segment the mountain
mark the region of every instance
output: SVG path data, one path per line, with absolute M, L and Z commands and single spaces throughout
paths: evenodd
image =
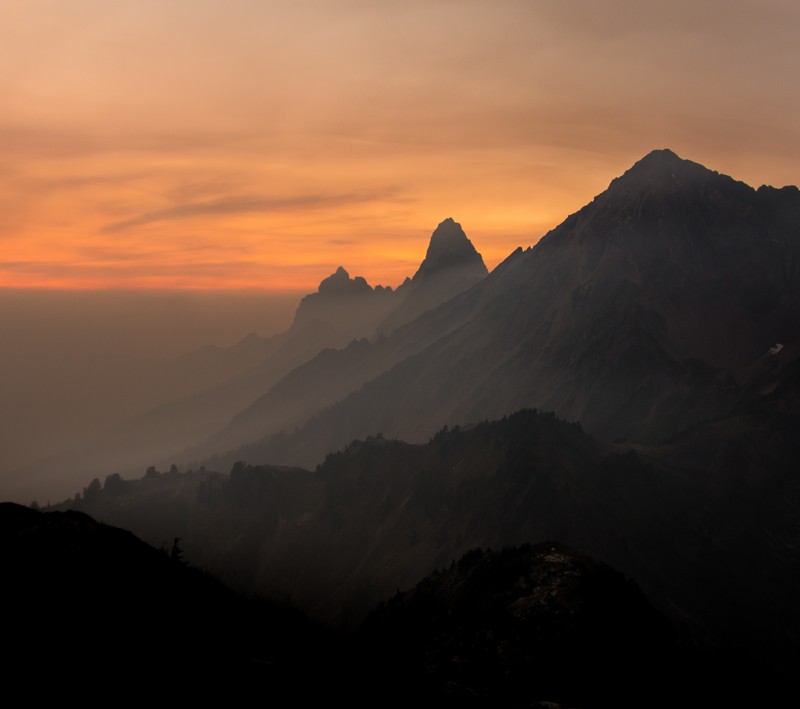
M 556 543 L 493 552 L 474 550 L 405 593 L 398 592 L 375 611 L 364 628 L 352 637 L 342 637 L 310 622 L 290 607 L 242 597 L 206 574 L 186 565 L 176 539 L 171 554 L 151 548 L 128 532 L 99 523 L 81 512 L 41 512 L 5 502 L 0 505 L 0 548 L 5 580 L 0 593 L 5 608 L 13 610 L 4 626 L 3 661 L 7 692 L 47 679 L 38 696 L 57 697 L 77 681 L 84 696 L 95 698 L 170 696 L 247 704 L 256 693 L 280 704 L 316 703 L 339 699 L 351 706 L 408 706 L 408 702 L 445 704 L 449 706 L 528 705 L 533 698 L 581 699 L 583 707 L 622 706 L 644 686 L 653 706 L 678 693 L 685 683 L 674 677 L 676 669 L 692 668 L 680 655 L 666 620 L 655 612 L 633 582 L 605 565 Z M 612 670 L 621 664 L 636 675 L 634 682 Z M 654 689 L 669 681 L 672 693 Z
M 298 306 L 292 327 L 297 328 L 317 321 L 332 329 L 345 341 L 361 336 L 372 329 L 375 322 L 383 318 L 396 304 L 392 289 L 381 286 L 371 287 L 363 277 L 350 278 L 349 274 L 341 265 L 333 274 L 321 281 L 317 292 L 304 296 Z
M 555 542 L 493 551 L 474 549 L 446 568 L 429 575 L 409 591 L 399 592 L 370 615 L 360 635 L 392 670 L 386 676 L 401 671 L 406 680 L 395 691 L 409 699 L 421 693 L 444 705 L 503 706 L 531 706 L 534 701 L 558 702 L 564 706 L 665 706 L 686 705 L 688 658 L 681 658 L 666 619 L 655 612 L 634 583 L 607 566 Z M 695 694 L 705 683 L 689 689 Z
M 478 547 L 495 549 L 554 539 L 607 562 L 636 581 L 652 604 L 669 619 L 678 636 L 701 654 L 700 665 L 741 681 L 729 685 L 736 694 L 751 677 L 754 689 L 783 687 L 800 669 L 800 615 L 795 601 L 800 589 L 797 541 L 800 537 L 800 485 L 795 471 L 800 448 L 797 436 L 797 415 L 769 394 L 752 410 L 696 427 L 659 446 L 614 445 L 591 438 L 577 426 L 543 413 L 522 411 L 498 421 L 439 431 L 427 444 L 411 444 L 379 437 L 353 442 L 313 470 L 236 464 L 229 475 L 202 471 L 156 475 L 133 481 L 108 480 L 65 504 L 136 532 L 156 546 L 180 536 L 187 559 L 220 575 L 238 588 L 296 602 L 315 618 L 353 629 L 375 604 Z
M 385 334 L 322 351 L 291 371 L 233 420 L 230 433 L 263 437 L 205 462 L 231 465 L 229 476 L 202 470 L 94 483 L 69 504 L 135 531 L 156 544 L 181 536 L 188 559 L 214 569 L 236 586 L 294 600 L 318 618 L 352 629 L 374 604 L 396 592 L 394 628 L 417 627 L 405 611 L 432 590 L 445 609 L 493 607 L 501 620 L 489 627 L 458 620 L 449 626 L 422 608 L 419 624 L 444 633 L 423 640 L 406 658 L 433 668 L 416 679 L 477 697 L 493 674 L 491 663 L 469 674 L 456 665 L 497 647 L 490 633 L 513 643 L 493 596 L 511 597 L 520 591 L 493 587 L 485 576 L 479 601 L 470 607 L 469 570 L 452 562 L 476 547 L 499 549 L 553 539 L 603 560 L 631 578 L 710 669 L 709 682 L 731 697 L 793 689 L 800 666 L 800 562 L 800 481 L 796 473 L 800 406 L 800 192 L 795 188 L 750 187 L 662 149 L 645 156 L 592 201 L 526 250 L 517 250 L 486 277 Z M 449 569 L 420 589 L 403 594 L 435 569 Z M 333 280 L 368 295 L 347 273 Z M 522 592 L 531 590 L 529 570 L 517 576 Z M 456 653 L 448 632 L 467 640 Z M 438 236 L 431 269 L 441 265 Z M 416 277 L 391 294 L 410 293 Z M 445 223 L 441 233 L 456 234 L 455 224 Z M 494 569 L 490 555 L 479 565 Z
M 227 589 L 217 579 L 183 564 L 177 538 L 172 544 L 172 554 L 152 548 L 127 531 L 98 523 L 89 516 L 75 511 L 44 513 L 9 503 L 0 503 L 0 559 L 3 575 L 0 599 L 6 612 L 2 652 L 5 692 L 38 686 L 43 696 L 60 695 L 77 682 L 86 697 L 143 696 L 222 697 L 239 702 L 255 692 L 270 692 L 273 696 L 303 698 L 311 701 L 338 688 L 338 661 L 343 652 L 331 634 L 294 610 L 272 603 L 250 600 Z
M 398 296 L 404 300 L 377 327 L 377 334 L 387 335 L 402 325 L 415 319 L 424 312 L 466 290 L 485 278 L 488 272 L 480 254 L 476 250 L 464 232 L 460 224 L 449 218 L 439 224 L 431 237 L 425 258 L 411 280 L 407 280 L 398 290 Z
M 420 283 L 440 278 L 445 274 L 452 279 L 458 271 L 472 272 L 479 279 L 487 273 L 486 268 L 481 257 L 467 237 L 460 224 L 456 222 L 451 218 L 447 218 L 437 226 L 431 237 L 427 251 L 426 256 L 412 280 Z
M 321 282 L 317 293 L 309 294 L 301 300 L 294 321 L 294 326 L 319 321 L 330 326 L 347 339 L 374 338 L 381 335 L 387 335 L 399 327 L 470 287 L 487 276 L 488 271 L 481 257 L 458 223 L 448 217 L 438 225 L 431 236 L 425 258 L 412 278 L 408 279 L 395 290 L 381 286 L 371 287 L 363 277 L 351 278 L 342 266 Z
M 387 347 L 407 352 L 406 357 L 316 416 L 294 435 L 263 439 L 224 458 L 312 465 L 351 439 L 377 433 L 422 441 L 445 423 L 466 423 L 528 407 L 553 410 L 602 438 L 654 442 L 701 421 L 730 413 L 744 401 L 767 352 L 796 343 L 800 322 L 800 196 L 795 187 L 755 189 L 661 149 L 644 157 L 593 201 L 542 238 L 535 247 L 514 253 L 484 280 L 389 335 Z
M 459 224 L 448 218 L 439 224 L 431 236 L 426 256 L 415 275 L 393 292 L 378 286 L 373 290 L 362 277 L 352 278 L 342 267 L 321 283 L 318 292 L 304 297 L 299 306 L 293 327 L 323 323 L 347 337 L 356 337 L 345 346 L 325 348 L 308 361 L 298 361 L 296 368 L 236 414 L 222 431 L 184 453 L 182 459 L 202 459 L 210 454 L 234 448 L 270 433 L 280 433 L 304 424 L 317 412 L 345 397 L 423 347 L 431 338 L 421 336 L 412 341 L 405 337 L 389 338 L 389 334 L 481 281 L 487 274 L 486 266 Z M 432 335 L 437 338 L 442 332 L 436 331 Z
M 204 456 L 301 423 L 323 407 L 331 404 L 407 355 L 407 349 L 381 348 L 368 364 L 363 357 L 363 346 L 353 341 L 386 333 L 474 284 L 488 273 L 482 259 L 458 224 L 449 219 L 441 223 L 431 237 L 426 258 L 413 278 L 396 290 L 378 285 L 372 288 L 362 276 L 352 277 L 342 266 L 321 282 L 317 291 L 301 299 L 289 330 L 265 339 L 252 333 L 229 348 L 207 347 L 170 362 L 147 387 L 162 394 L 164 398 L 137 415 L 99 431 L 90 443 L 33 465 L 26 475 L 79 474 L 105 475 L 109 469 L 133 474 L 156 462 L 171 462 Z M 290 392 L 292 384 L 281 380 L 288 376 L 289 382 L 299 382 L 305 393 L 289 394 L 289 407 L 280 392 Z M 310 367 L 316 374 L 309 380 L 301 369 L 318 355 Z M 341 360 L 348 375 L 330 360 Z M 342 357 L 334 353 L 341 347 L 350 350 Z M 349 355 L 358 351 L 358 361 L 350 361 Z M 309 381 L 320 382 L 320 387 L 310 388 Z M 70 487 L 60 487 L 65 495 Z M 278 392 L 270 392 L 279 383 Z

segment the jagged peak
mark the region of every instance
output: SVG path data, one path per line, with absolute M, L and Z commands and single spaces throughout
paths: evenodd
M 485 265 L 481 256 L 476 250 L 459 223 L 455 221 L 452 217 L 448 217 L 439 224 L 432 234 L 424 260 L 414 277 L 415 280 L 423 275 L 432 273 L 453 266 L 473 265 L 477 268 L 486 271 Z
M 339 294 L 372 291 L 372 289 L 363 277 L 357 276 L 351 279 L 347 270 L 343 267 L 339 266 L 334 273 L 321 281 L 318 289 L 318 293 Z

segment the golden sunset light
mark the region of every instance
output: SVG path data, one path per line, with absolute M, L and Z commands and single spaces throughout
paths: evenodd
M 111 704 L 175 699 L 240 706 L 651 708 L 796 706 L 800 671 L 800 146 L 800 1 L 778 0 L 0 0 L 0 607 L 5 608 L 1 665 L 9 697 L 55 694 Z
M 789 2 L 547 2 L 362 2 L 357 0 L 108 2 L 6 1 L 0 10 L 2 114 L 0 118 L 0 285 L 16 287 L 309 289 L 340 263 L 378 283 L 396 286 L 421 260 L 430 231 L 448 215 L 461 222 L 491 269 L 517 246 L 528 246 L 607 186 L 611 178 L 652 148 L 669 147 L 758 185 L 797 183 L 800 137 L 796 86 L 798 6 Z

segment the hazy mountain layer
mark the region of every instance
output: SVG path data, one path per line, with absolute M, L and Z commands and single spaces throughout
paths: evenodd
M 353 443 L 314 470 L 236 465 L 229 477 L 211 473 L 164 475 L 90 490 L 77 504 L 98 517 L 132 529 L 155 544 L 181 535 L 188 558 L 220 574 L 236 585 L 289 598 L 318 617 L 351 627 L 372 605 L 398 588 L 408 588 L 433 569 L 443 567 L 474 546 L 495 547 L 555 538 L 605 560 L 639 581 L 646 594 L 695 642 L 718 657 L 745 657 L 788 678 L 800 665 L 800 620 L 794 599 L 800 591 L 800 571 L 795 552 L 800 534 L 800 491 L 794 470 L 800 448 L 796 438 L 797 414 L 783 412 L 784 404 L 767 396 L 760 407 L 694 429 L 666 445 L 636 450 L 602 443 L 550 415 L 522 412 L 501 421 L 438 433 L 429 444 L 415 445 L 379 438 Z M 797 386 L 784 389 L 796 401 Z
M 154 393 L 143 401 L 162 401 L 122 423 L 115 423 L 98 432 L 90 442 L 46 461 L 39 461 L 28 473 L 41 475 L 58 471 L 63 475 L 105 474 L 108 470 L 136 472 L 153 463 L 179 461 L 216 452 L 304 422 L 324 406 L 330 405 L 408 354 L 404 345 L 383 348 L 370 361 L 349 359 L 355 347 L 340 358 L 332 351 L 358 339 L 388 332 L 474 284 L 488 273 L 482 259 L 457 223 L 448 218 L 434 231 L 425 260 L 416 275 L 395 291 L 381 286 L 371 287 L 362 276 L 353 278 L 341 267 L 321 283 L 318 291 L 301 299 L 291 327 L 285 332 L 265 339 L 252 334 L 229 348 L 208 347 L 178 358 L 158 371 L 158 378 L 134 384 L 134 391 L 145 387 Z M 316 374 L 308 379 L 303 372 L 292 373 L 321 352 L 321 359 L 311 365 Z M 270 389 L 289 373 L 289 378 L 273 394 Z M 348 372 L 329 362 L 338 358 Z M 204 439 L 222 430 L 222 434 L 208 442 Z M 327 376 L 331 368 L 337 372 L 335 380 Z M 298 382 L 302 391 L 291 387 Z
M 199 458 L 237 446 L 271 433 L 287 431 L 306 423 L 314 414 L 336 402 L 441 336 L 441 328 L 416 337 L 400 336 L 391 338 L 385 336 L 409 321 L 416 319 L 485 278 L 487 271 L 482 259 L 457 222 L 447 218 L 433 232 L 426 257 L 416 274 L 394 292 L 379 287 L 372 289 L 363 278 L 351 279 L 343 268 L 321 283 L 318 293 L 307 296 L 300 302 L 293 329 L 304 323 L 321 322 L 348 337 L 360 337 L 341 349 L 327 348 L 308 361 L 301 363 L 272 388 L 235 415 L 223 431 L 185 452 L 183 458 Z
M 752 188 L 663 150 L 650 153 L 583 209 L 568 218 L 530 250 L 515 252 L 486 279 L 388 337 L 398 351 L 403 343 L 428 342 L 311 421 L 293 436 L 266 439 L 225 457 L 311 465 L 352 438 L 377 433 L 420 441 L 445 423 L 464 423 L 530 406 L 551 409 L 604 438 L 653 442 L 702 420 L 727 413 L 740 401 L 767 354 L 796 343 L 800 324 L 800 193 L 796 188 Z M 336 379 L 339 371 L 331 366 L 327 376 Z

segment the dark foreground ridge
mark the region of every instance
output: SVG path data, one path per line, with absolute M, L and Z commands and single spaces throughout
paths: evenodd
M 493 551 L 474 549 L 445 570 L 429 576 L 410 591 L 397 594 L 368 618 L 360 636 L 395 670 L 402 668 L 408 694 L 423 693 L 444 705 L 468 702 L 488 706 L 530 706 L 530 701 L 550 701 L 569 706 L 665 706 L 675 695 L 662 681 L 685 667 L 675 659 L 677 647 L 666 619 L 655 612 L 635 584 L 607 566 L 555 542 Z
M 378 436 L 350 444 L 314 470 L 237 464 L 228 476 L 211 472 L 167 473 L 124 482 L 113 476 L 71 503 L 105 520 L 128 527 L 158 546 L 180 535 L 188 558 L 240 587 L 291 599 L 312 616 L 342 628 L 354 629 L 374 605 L 477 547 L 500 549 L 545 539 L 556 539 L 608 563 L 636 581 L 656 608 L 667 616 L 680 637 L 704 655 L 703 665 L 746 680 L 756 689 L 793 686 L 800 662 L 800 613 L 796 602 L 800 581 L 795 549 L 800 529 L 800 492 L 795 463 L 800 456 L 795 409 L 797 386 L 785 383 L 735 416 L 701 425 L 664 445 L 650 448 L 607 444 L 587 436 L 579 426 L 536 411 L 523 411 L 498 421 L 439 431 L 427 444 L 414 445 Z
M 5 502 L 0 505 L 0 546 L 4 567 L 3 604 L 11 621 L 4 627 L 3 664 L 7 688 L 47 684 L 57 692 L 77 679 L 87 685 L 83 696 L 102 695 L 106 701 L 129 696 L 217 697 L 234 706 L 255 698 L 280 704 L 344 700 L 350 706 L 399 706 L 431 702 L 451 706 L 526 706 L 539 701 L 576 702 L 585 707 L 659 705 L 674 694 L 666 686 L 668 675 L 684 665 L 674 660 L 677 648 L 666 620 L 652 609 L 636 585 L 611 568 L 554 542 L 494 552 L 475 550 L 378 607 L 355 637 L 336 636 L 307 622 L 299 613 L 274 604 L 245 600 L 202 572 L 186 568 L 176 544 L 170 555 L 144 544 L 128 532 L 103 525 L 78 512 L 42 513 Z
M 91 517 L 77 511 L 42 513 L 11 503 L 0 503 L 0 552 L 2 580 L 0 599 L 4 614 L 2 653 L 4 689 L 21 688 L 60 691 L 79 683 L 85 696 L 98 692 L 108 701 L 138 693 L 167 692 L 176 696 L 201 696 L 210 692 L 232 698 L 267 689 L 274 695 L 311 699 L 323 688 L 305 681 L 310 673 L 330 691 L 336 677 L 332 635 L 285 606 L 245 599 L 224 587 L 219 581 L 183 563 L 178 539 L 169 553 L 151 547 L 126 531 L 95 522 Z

